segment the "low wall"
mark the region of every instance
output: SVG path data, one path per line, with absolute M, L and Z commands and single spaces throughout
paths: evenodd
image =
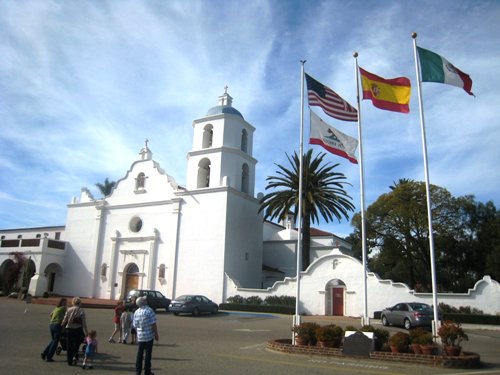
M 446 368 L 481 368 L 481 363 L 479 354 L 466 352 L 459 356 L 430 355 L 407 353 L 377 352 L 370 352 L 370 359 L 384 361 L 404 362 Z M 279 339 L 267 341 L 266 349 L 283 353 L 312 355 L 321 356 L 348 357 L 343 354 L 342 349 L 336 348 L 328 348 L 317 346 L 304 346 L 292 345 L 291 339 Z

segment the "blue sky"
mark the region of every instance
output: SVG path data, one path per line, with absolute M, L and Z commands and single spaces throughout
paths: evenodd
M 498 1 L 209 1 L 0 1 L 0 229 L 65 224 L 67 204 L 86 186 L 97 196 L 96 182 L 122 179 L 147 138 L 155 160 L 181 185 L 186 182 L 186 156 L 192 145 L 192 121 L 205 115 L 228 84 L 234 105 L 255 128 L 253 156 L 257 159 L 256 192 L 264 192 L 267 176 L 277 172 L 274 163 L 286 164 L 286 154 L 298 150 L 300 117 L 300 60 L 306 59 L 305 71 L 330 87 L 354 105 L 356 92 L 353 52 L 357 50 L 359 66 L 387 78 L 409 76 L 413 86 L 409 115 L 379 110 L 366 101 L 362 103 L 366 206 L 371 205 L 398 178 L 424 179 L 417 93 L 411 33 L 417 31 L 419 45 L 442 55 L 472 77 L 475 99 L 456 87 L 432 83 L 423 84 L 430 180 L 457 196 L 473 193 L 478 201 L 500 203 L 500 133 L 498 68 L 500 64 L 500 6 Z M 329 154 L 326 159 L 338 165 L 352 186 L 347 189 L 359 211 L 359 168 L 345 160 Z M 357 137 L 356 124 L 332 120 L 316 108 L 316 113 L 342 132 Z M 319 224 L 320 228 L 344 236 L 352 232 L 349 221 Z M 308 121 L 306 115 L 304 144 L 307 149 Z M 317 154 L 322 148 L 313 146 Z

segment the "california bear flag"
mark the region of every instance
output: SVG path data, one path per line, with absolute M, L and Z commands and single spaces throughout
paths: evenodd
M 347 135 L 332 127 L 325 122 L 310 109 L 310 144 L 320 145 L 328 151 L 336 155 L 346 158 L 352 163 L 358 164 L 355 154 L 358 144 L 357 140 Z

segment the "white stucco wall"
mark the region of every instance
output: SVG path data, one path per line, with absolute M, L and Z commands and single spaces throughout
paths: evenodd
M 300 293 L 301 309 L 301 314 L 312 315 L 327 315 L 330 310 L 326 305 L 329 281 L 340 280 L 345 284 L 344 299 L 344 315 L 358 317 L 363 316 L 363 302 L 364 298 L 362 280 L 362 264 L 355 258 L 342 254 L 338 251 L 334 251 L 329 255 L 325 256 L 313 262 L 307 270 L 301 273 Z M 390 280 L 381 280 L 375 273 L 368 273 L 367 279 L 368 313 L 371 318 L 375 311 L 380 311 L 384 308 L 400 302 L 410 301 L 424 302 L 432 305 L 432 293 L 416 293 L 403 283 L 395 283 Z M 438 303 L 442 302 L 455 307 L 468 306 L 477 308 L 488 314 L 498 314 L 500 310 L 500 284 L 486 275 L 471 289 L 464 293 L 438 293 Z M 283 296 L 296 296 L 296 279 L 290 277 L 276 283 L 273 287 L 265 289 L 254 289 L 242 288 L 229 277 L 227 277 L 226 299 L 231 296 L 238 295 L 245 297 L 257 295 L 264 299 L 269 295 Z

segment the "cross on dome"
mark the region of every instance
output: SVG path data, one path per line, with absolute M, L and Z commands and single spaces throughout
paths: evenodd
M 231 107 L 232 103 L 232 97 L 228 94 L 227 89 L 228 91 L 228 87 L 227 84 L 224 88 L 224 94 L 220 96 L 219 97 L 219 105 L 223 106 L 227 106 Z

